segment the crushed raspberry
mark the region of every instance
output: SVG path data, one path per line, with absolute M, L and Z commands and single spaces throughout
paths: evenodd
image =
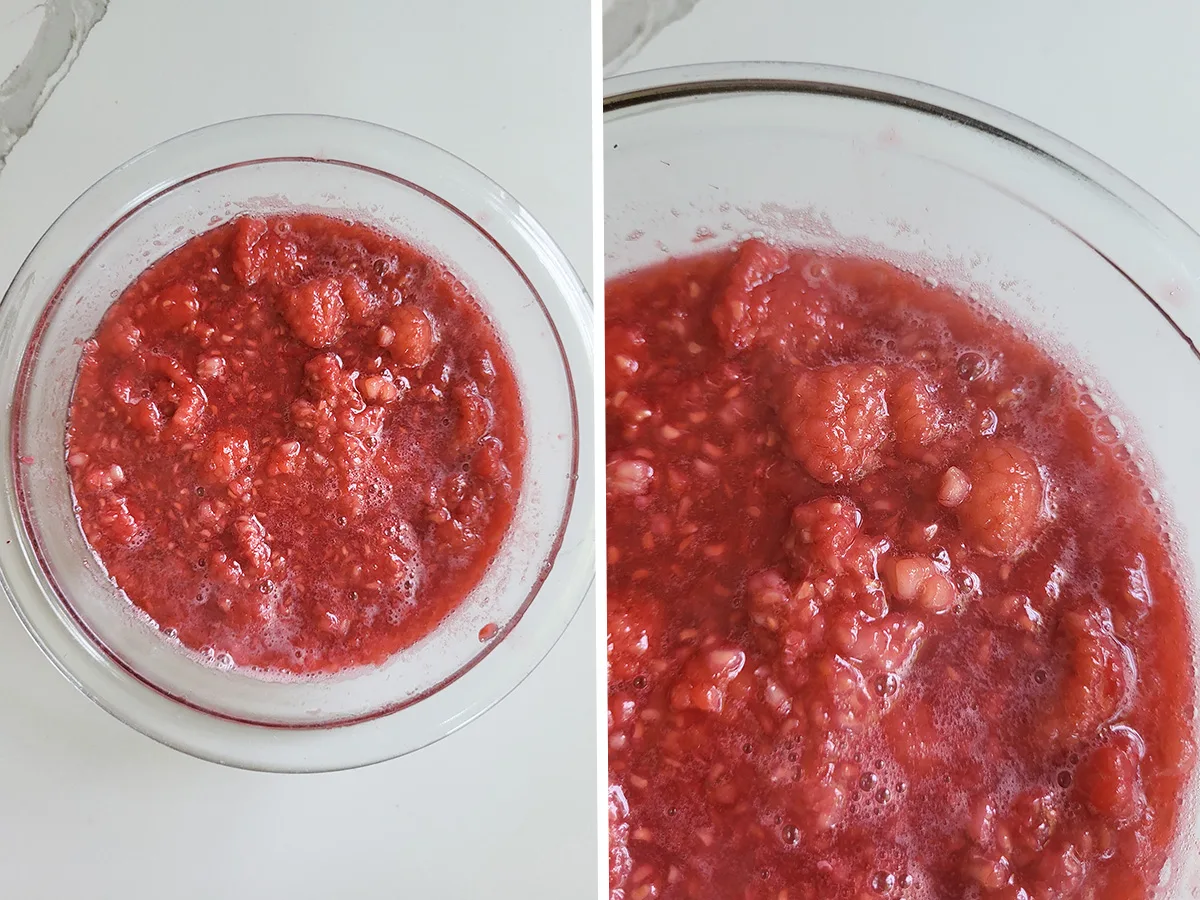
M 186 282 L 177 282 L 166 287 L 155 299 L 154 304 L 157 308 L 154 312 L 168 329 L 182 330 L 195 324 L 199 311 L 198 291 L 194 283 Z
M 680 677 L 673 686 L 671 692 L 671 707 L 676 710 L 692 709 L 704 712 L 718 713 L 722 710 L 729 683 L 741 672 L 746 660 L 746 654 L 738 648 L 721 648 L 706 651 L 698 655 L 686 664 Z
M 624 612 L 616 611 L 609 617 L 608 640 L 608 664 L 614 678 L 624 680 L 647 674 L 651 648 L 657 643 L 661 626 L 658 621 L 659 615 L 655 608 L 644 605 Z
M 752 344 L 766 316 L 769 294 L 762 289 L 769 279 L 787 267 L 787 255 L 783 250 L 753 239 L 743 244 L 729 272 L 727 285 L 712 315 L 721 342 L 730 354 L 741 352 Z
M 1144 796 L 1141 789 L 1138 760 L 1132 748 L 1110 743 L 1097 748 L 1081 763 L 1076 775 L 1076 782 L 1082 801 L 1096 814 L 1118 825 L 1129 822 L 1139 814 L 1144 804 Z
M 921 461 L 927 458 L 938 441 L 948 434 L 950 427 L 946 414 L 941 408 L 934 385 L 918 371 L 904 368 L 893 376 L 888 392 L 888 403 L 898 451 L 904 455 Z
M 133 355 L 139 348 L 142 336 L 141 329 L 127 317 L 108 315 L 97 333 L 97 343 L 99 350 L 119 358 L 127 358 Z
M 218 484 L 227 485 L 240 475 L 247 473 L 250 467 L 250 438 L 249 431 L 243 427 L 216 433 L 211 440 L 207 448 L 207 458 L 204 464 L 203 470 L 210 480 Z
M 388 349 L 392 356 L 400 365 L 408 367 L 419 367 L 424 365 L 431 359 L 437 342 L 432 321 L 426 312 L 409 304 L 402 304 L 391 311 L 388 322 L 393 335 L 388 344 Z
M 880 366 L 844 364 L 837 366 L 801 372 L 784 382 L 780 404 L 780 420 L 790 451 L 812 477 L 825 484 L 857 481 L 880 464 L 880 451 L 889 434 L 888 408 L 885 398 L 888 374 Z
M 297 287 L 283 291 L 280 295 L 280 309 L 282 316 L 298 339 L 314 348 L 323 348 L 334 344 L 340 336 L 346 316 L 345 307 L 342 297 L 342 283 L 340 279 L 327 277 L 307 281 Z
M 971 485 L 970 492 L 957 508 L 957 514 L 965 536 L 982 552 L 998 556 L 1016 556 L 1026 548 L 1036 534 L 1043 501 L 1043 482 L 1036 463 L 1031 455 L 1013 442 L 1001 440 L 981 442 L 970 458 L 965 470 Z
M 1127 701 L 1131 683 L 1136 676 L 1130 652 L 1113 634 L 1110 618 L 1104 610 L 1086 609 L 1068 612 L 1062 619 L 1062 642 L 1065 646 L 1066 668 L 1060 690 L 1059 716 L 1048 720 L 1051 733 L 1060 739 L 1078 739 L 1095 733 L 1099 727 L 1115 718 Z
M 862 523 L 862 514 L 851 500 L 833 497 L 825 497 L 796 507 L 792 510 L 790 531 L 785 540 L 794 560 L 801 565 L 821 568 L 827 571 L 835 571 L 841 568 L 843 558 L 860 532 Z
M 235 223 L 230 264 L 233 272 L 242 285 L 251 287 L 263 282 L 273 286 L 290 284 L 302 269 L 304 262 L 296 244 L 291 240 L 281 237 L 264 219 L 242 218 Z

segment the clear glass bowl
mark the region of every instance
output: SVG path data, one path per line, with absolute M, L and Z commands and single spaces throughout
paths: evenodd
M 0 565 L 5 589 L 25 626 L 63 673 L 102 707 L 151 737 L 198 756 L 242 767 L 292 771 L 348 768 L 400 755 L 443 737 L 496 703 L 530 673 L 564 631 L 594 579 L 594 498 L 591 306 L 583 286 L 554 242 L 512 197 L 462 160 L 415 138 L 361 121 L 313 116 L 269 116 L 222 123 L 177 137 L 124 164 L 88 190 L 52 225 L 26 260 L 0 305 L 0 394 L 14 399 L 0 414 Z M 91 553 L 75 518 L 64 458 L 64 428 L 81 347 L 113 300 L 146 266 L 197 234 L 243 213 L 314 211 L 365 222 L 394 233 L 447 263 L 479 298 L 507 345 L 524 403 L 528 443 L 525 479 L 511 529 L 481 583 L 433 633 L 379 667 L 362 667 L 318 680 L 275 679 L 210 665 L 172 643 L 118 591 Z
M 1019 118 L 972 99 L 912 81 L 861 71 L 800 64 L 736 63 L 645 72 L 608 80 L 605 104 L 605 237 L 607 278 L 660 260 L 755 235 L 766 235 L 786 244 L 847 251 L 883 258 L 989 300 L 1049 344 L 1085 378 L 1145 464 L 1172 521 L 1180 562 L 1189 572 L 1200 557 L 1200 419 L 1193 414 L 1200 392 L 1200 237 L 1146 192 L 1081 149 Z M 1162 896 L 1196 896 L 1200 889 L 1200 783 L 1193 777 L 1171 870 L 1164 874 Z M 1193 641 L 1200 637 L 1200 606 L 1193 606 Z

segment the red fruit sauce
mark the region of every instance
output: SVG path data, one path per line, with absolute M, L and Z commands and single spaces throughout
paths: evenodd
M 120 296 L 85 347 L 70 411 L 66 453 L 80 524 L 95 554 L 130 600 L 185 646 L 224 663 L 295 673 L 329 672 L 379 662 L 431 632 L 480 580 L 509 524 L 521 482 L 525 437 L 517 386 L 497 334 L 475 299 L 444 265 L 400 241 L 363 225 L 307 214 L 264 219 L 242 218 L 197 236 L 147 270 Z
M 956 295 L 880 262 L 781 249 L 753 240 L 735 249 L 665 263 L 610 282 L 606 299 L 608 479 L 610 881 L 613 900 L 765 900 L 1142 898 L 1151 890 L 1167 857 L 1195 754 L 1191 630 L 1169 540 L 1131 459 L 1080 383 L 1019 332 Z

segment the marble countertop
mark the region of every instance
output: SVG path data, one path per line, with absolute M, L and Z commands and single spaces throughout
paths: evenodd
M 590 600 L 548 658 L 508 699 L 474 723 L 429 749 L 358 771 L 312 776 L 282 776 L 239 771 L 196 760 L 144 738 L 95 706 L 54 671 L 3 601 L 0 609 L 0 896 L 21 900 L 177 898 L 570 898 L 595 896 L 597 877 L 595 606 Z M 0 89 L 0 281 L 6 287 L 25 255 L 56 216 L 87 186 L 133 154 L 176 134 L 214 121 L 267 112 L 323 112 L 372 120 L 421 136 L 467 159 L 513 193 L 548 228 L 589 284 L 592 256 L 590 79 L 587 4 L 526 0 L 527 22 L 515 28 L 504 5 L 455 0 L 421 4 L 215 0 L 190 4 L 135 0 L 0 0 L 0 81 L 37 45 L 31 63 Z

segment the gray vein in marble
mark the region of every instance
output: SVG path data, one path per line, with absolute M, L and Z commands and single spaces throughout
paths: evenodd
M 603 8 L 603 47 L 605 76 L 614 74 L 628 64 L 652 38 L 669 25 L 680 20 L 693 10 L 699 0 L 605 0 Z
M 0 172 L 12 148 L 29 130 L 46 101 L 71 68 L 87 36 L 107 11 L 109 0 L 46 0 L 41 5 L 45 15 L 29 52 L 13 72 L 0 86 Z

